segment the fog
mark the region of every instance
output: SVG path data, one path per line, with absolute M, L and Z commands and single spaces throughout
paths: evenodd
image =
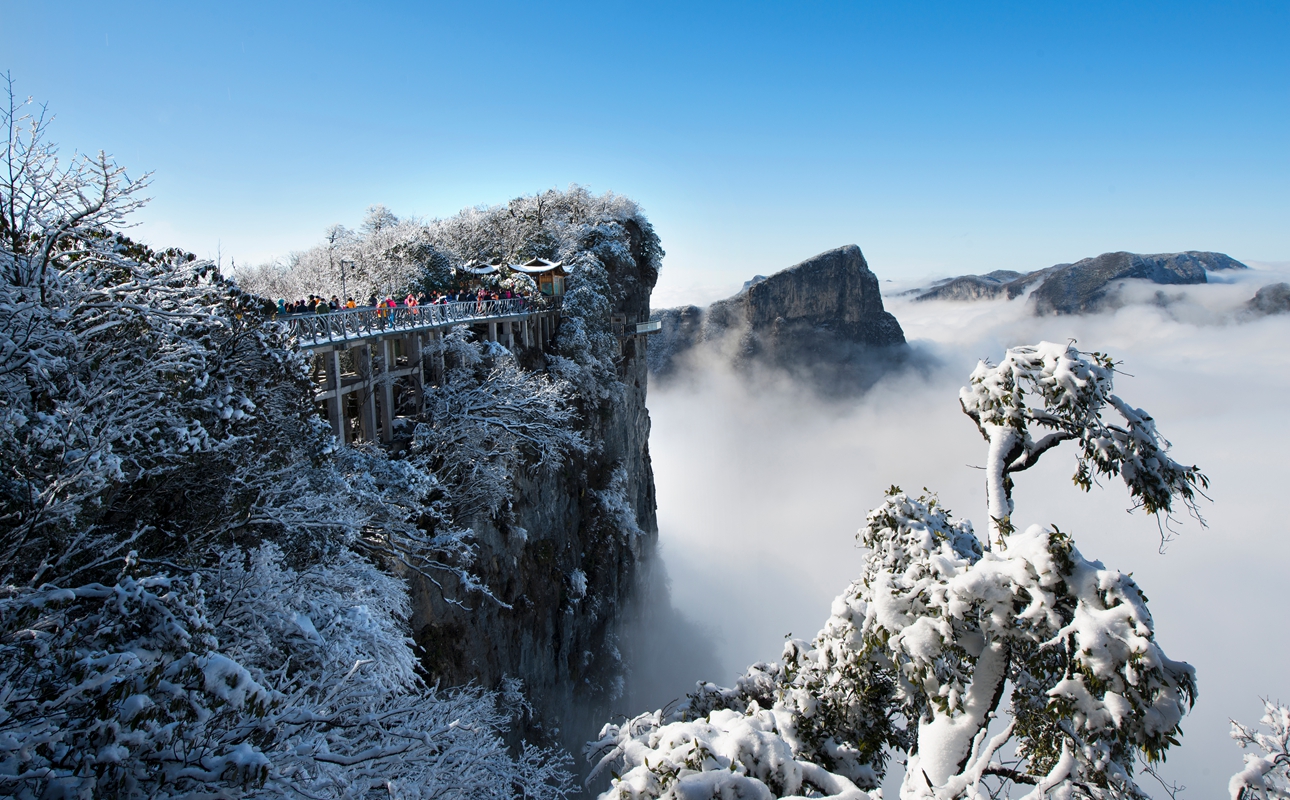
M 1290 424 L 1286 416 L 1290 386 L 1290 315 L 1252 319 L 1239 310 L 1259 286 L 1286 279 L 1290 264 L 1263 265 L 1226 283 L 1187 287 L 1130 286 L 1117 310 L 1090 316 L 1033 318 L 1023 302 L 919 303 L 895 294 L 885 299 L 924 366 L 887 376 L 862 397 L 823 401 L 808 387 L 776 375 L 736 376 L 718 360 L 696 355 L 687 380 L 651 386 L 649 398 L 662 556 L 670 574 L 673 605 L 717 642 L 721 675 L 694 675 L 727 683 L 753 661 L 777 658 L 784 636 L 812 637 L 827 617 L 831 599 L 859 574 L 862 558 L 853 535 L 890 485 L 935 491 L 950 509 L 984 529 L 983 440 L 957 404 L 957 392 L 980 357 L 997 360 L 1008 345 L 1075 339 L 1081 349 L 1107 352 L 1122 362 L 1115 389 L 1126 401 L 1153 413 L 1177 460 L 1199 465 L 1212 483 L 1201 509 L 1208 527 L 1183 516 L 1165 546 L 1155 517 L 1128 512 L 1129 496 L 1117 478 L 1085 494 L 1073 486 L 1074 453 L 1059 448 L 1017 479 L 1015 523 L 1054 523 L 1072 534 L 1083 555 L 1134 575 L 1150 599 L 1159 641 L 1168 655 L 1196 666 L 1200 696 L 1162 773 L 1185 787 L 1188 798 L 1225 796 L 1228 777 L 1241 765 L 1241 750 L 1228 738 L 1229 716 L 1254 724 L 1261 715 L 1260 696 L 1290 698 L 1284 603 L 1290 566 L 1290 534 L 1283 498 L 1290 484 Z

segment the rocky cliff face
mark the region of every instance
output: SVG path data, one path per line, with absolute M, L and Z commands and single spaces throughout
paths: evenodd
M 583 408 L 583 428 L 592 447 L 590 454 L 574 458 L 556 472 L 525 471 L 516 475 L 509 519 L 479 518 L 470 521 L 480 547 L 477 571 L 501 602 L 465 595 L 462 607 L 443 598 L 460 597 L 451 585 L 441 588 L 423 580 L 414 581 L 413 637 L 425 650 L 424 661 L 434 677 L 449 685 L 471 683 L 496 688 L 507 678 L 519 678 L 536 714 L 515 733 L 533 739 L 553 739 L 575 753 L 609 716 L 610 702 L 622 695 L 626 676 L 619 648 L 624 615 L 631 608 L 657 540 L 654 487 L 648 447 L 650 421 L 646 408 L 647 370 L 643 350 L 636 338 L 620 338 L 621 353 L 617 363 L 621 391 L 615 400 Z M 611 314 L 631 324 L 649 319 L 649 296 L 658 275 L 643 251 L 643 232 L 628 222 L 632 254 L 604 259 L 611 285 Z
M 692 306 L 656 312 L 655 318 L 664 322 L 657 346 L 651 348 L 650 368 L 661 377 L 676 371 L 684 354 L 701 344 L 709 344 L 714 352 L 730 356 L 737 366 L 773 366 L 808 378 L 820 388 L 843 391 L 870 383 L 894 360 L 903 357 L 905 340 L 898 321 L 884 309 L 878 283 L 857 246 L 848 245 L 821 254 L 768 277 L 751 280 L 739 294 L 711 305 L 705 310 Z
M 1222 253 L 1195 251 L 1178 253 L 1142 255 L 1125 252 L 1113 252 L 1024 274 L 1000 270 L 986 275 L 963 276 L 930 287 L 916 296 L 917 300 L 976 300 L 1004 296 L 1013 300 L 1035 287 L 1029 296 L 1035 315 L 1074 314 L 1098 311 L 1116 305 L 1118 291 L 1127 280 L 1138 279 L 1164 285 L 1207 283 L 1207 272 L 1248 268 L 1243 264 Z

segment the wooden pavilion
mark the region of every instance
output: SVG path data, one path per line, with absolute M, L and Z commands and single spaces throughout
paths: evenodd
M 510 264 L 509 269 L 531 276 L 538 285 L 540 295 L 551 297 L 560 297 L 564 295 L 567 274 L 563 267 L 561 262 L 553 262 L 539 258 L 535 258 L 523 264 Z

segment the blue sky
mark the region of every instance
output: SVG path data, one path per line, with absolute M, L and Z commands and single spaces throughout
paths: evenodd
M 665 303 L 720 297 L 753 273 L 768 273 L 834 246 L 855 242 L 882 279 L 1042 266 L 1118 249 L 1148 252 L 1213 248 L 1255 262 L 1290 260 L 1290 4 L 908 3 L 877 4 L 485 3 L 458 4 L 22 3 L 0 0 L 1 69 L 58 115 L 53 135 L 66 149 L 107 150 L 134 173 L 154 171 L 153 201 L 140 218 L 143 239 L 253 263 L 312 245 L 332 222 L 357 225 L 366 206 L 382 202 L 401 215 L 433 217 L 575 182 L 637 198 L 654 222 L 669 254 L 656 300 Z

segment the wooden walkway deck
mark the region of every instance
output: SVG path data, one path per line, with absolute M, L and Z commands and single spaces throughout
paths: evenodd
M 395 419 L 423 411 L 427 368 L 434 383 L 442 380 L 444 367 L 442 353 L 423 359 L 423 352 L 439 341 L 447 329 L 457 324 L 480 328 L 480 336 L 516 352 L 526 348 L 545 348 L 555 334 L 560 315 L 558 303 L 546 298 L 536 303 L 520 299 L 458 302 L 411 307 L 353 309 L 322 314 L 302 314 L 283 317 L 302 349 L 312 353 L 315 396 L 340 443 L 360 440 L 390 442 L 395 438 Z

